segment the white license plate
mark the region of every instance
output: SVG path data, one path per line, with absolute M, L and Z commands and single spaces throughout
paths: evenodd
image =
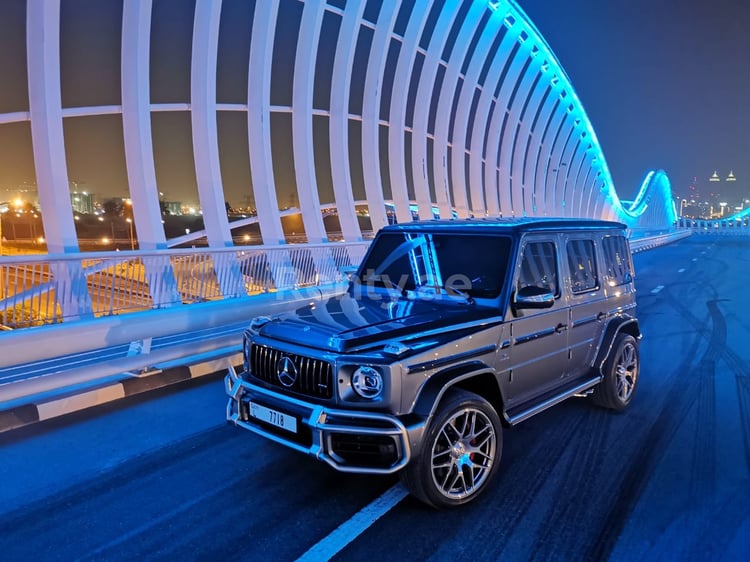
M 295 417 L 266 407 L 252 402 L 248 402 L 250 416 L 268 423 L 279 428 L 293 433 L 297 433 L 297 421 Z

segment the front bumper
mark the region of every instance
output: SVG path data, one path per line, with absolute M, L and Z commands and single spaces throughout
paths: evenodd
M 341 472 L 384 474 L 396 472 L 405 466 L 411 458 L 410 434 L 421 435 L 424 428 L 424 422 L 408 428 L 395 416 L 371 412 L 334 409 L 292 398 L 247 382 L 238 376 L 231 365 L 225 378 L 225 389 L 229 397 L 226 414 L 228 422 L 325 462 Z M 282 430 L 249 415 L 249 401 L 294 417 L 297 421 L 297 430 L 293 432 Z

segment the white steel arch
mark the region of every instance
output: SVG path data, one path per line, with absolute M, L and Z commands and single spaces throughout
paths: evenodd
M 501 129 L 507 114 L 505 106 L 500 97 L 495 97 L 495 88 L 499 81 L 505 68 L 510 62 L 507 57 L 495 57 L 490 68 L 478 108 L 479 115 L 483 115 L 487 111 L 487 116 L 480 121 L 475 121 L 475 131 L 472 137 L 473 142 L 479 142 L 479 134 L 486 133 L 486 139 L 483 157 L 485 161 L 485 198 L 488 214 L 496 216 L 502 213 L 500 192 L 507 193 L 506 189 L 500 188 L 506 184 L 500 182 L 499 155 Z M 507 29 L 499 47 L 500 52 L 510 52 L 518 40 L 521 26 L 510 26 L 504 22 Z M 481 123 L 484 127 L 484 131 L 477 130 Z M 509 209 L 506 205 L 505 212 L 509 215 Z M 475 153 L 472 148 L 472 158 Z
M 432 33 L 430 44 L 425 53 L 425 57 L 415 99 L 412 132 L 412 172 L 414 180 L 415 195 L 419 216 L 424 219 L 433 216 L 433 203 L 428 182 L 428 145 L 429 115 L 432 97 L 436 94 L 434 88 L 441 62 L 440 57 L 445 45 L 449 31 L 455 19 L 457 8 L 459 4 L 458 0 L 446 0 L 441 10 Z M 436 195 L 436 201 L 443 210 L 441 216 L 446 217 L 450 216 L 449 206 L 446 198 L 440 206 L 440 199 L 437 194 L 442 192 L 433 185 Z
M 348 2 L 345 8 L 339 33 L 331 86 L 330 143 L 331 151 L 331 167 L 336 205 L 343 235 L 346 240 L 355 241 L 361 240 L 362 236 L 356 215 L 349 163 L 349 134 L 348 111 L 351 76 L 357 33 L 365 3 L 359 2 Z
M 479 76 L 485 60 L 481 55 L 488 51 L 495 38 L 499 27 L 502 23 L 502 18 L 499 12 L 495 11 L 490 16 L 475 47 L 475 55 L 471 57 L 464 79 L 464 84 L 459 95 L 454 124 L 452 159 L 453 160 L 454 192 L 457 186 L 462 185 L 467 175 L 465 167 L 466 163 L 466 142 L 472 107 L 476 87 L 479 83 Z M 470 184 L 460 191 L 462 197 L 468 197 L 473 214 L 485 215 L 485 206 L 480 184 L 471 181 L 472 177 L 481 181 L 481 176 L 474 174 L 469 176 Z M 470 163 L 469 174 L 471 174 L 471 162 L 481 170 L 481 162 L 475 157 Z M 481 151 L 476 155 L 481 157 Z
M 217 129 L 216 76 L 219 26 L 221 9 L 221 0 L 196 0 L 191 63 L 191 113 L 194 154 L 197 184 L 209 245 L 216 247 L 233 245 L 228 223 L 221 178 Z
M 669 226 L 676 220 L 667 178 L 662 172 L 649 175 L 633 204 L 620 201 L 594 130 L 568 78 L 548 45 L 514 0 L 447 0 L 436 5 L 432 0 L 416 0 L 407 19 L 401 1 L 347 2 L 343 10 L 322 0 L 304 0 L 298 42 L 293 54 L 293 88 L 290 106 L 271 106 L 273 58 L 279 26 L 300 4 L 278 0 L 255 1 L 249 53 L 247 103 L 218 104 L 216 98 L 218 44 L 222 31 L 222 1 L 196 0 L 190 63 L 190 98 L 166 104 L 150 103 L 151 53 L 153 0 L 125 1 L 122 12 L 121 105 L 62 107 L 60 88 L 60 0 L 27 1 L 28 107 L 0 114 L 0 125 L 30 120 L 34 163 L 47 243 L 51 252 L 78 252 L 78 242 L 70 204 L 63 120 L 114 113 L 122 116 L 126 170 L 140 248 L 156 250 L 204 236 L 212 248 L 233 245 L 231 229 L 257 221 L 264 244 L 284 243 L 287 238 L 282 222 L 283 215 L 300 214 L 309 243 L 341 237 L 352 242 L 368 236 L 356 206 L 366 204 L 373 231 L 387 223 L 391 214 L 399 221 L 410 221 L 415 209 L 424 220 L 436 209 L 440 216 L 501 215 L 589 216 L 616 219 L 633 226 Z M 206 230 L 167 241 L 161 222 L 151 123 L 153 111 L 190 111 L 195 172 Z M 231 224 L 227 221 L 216 117 L 219 110 L 246 111 L 250 171 L 257 216 Z M 320 200 L 313 120 L 318 116 L 328 120 L 332 200 Z M 285 158 L 293 168 L 300 208 L 280 210 L 273 167 Z M 270 123 L 276 113 L 291 114 L 293 155 L 274 154 Z M 366 202 L 357 202 L 359 186 L 353 185 L 352 156 L 362 161 Z M 320 207 L 337 209 L 342 234 L 327 232 Z M 335 51 L 331 73 L 318 73 L 318 55 L 322 44 Z M 341 20 L 335 39 L 320 34 L 327 13 Z M 355 68 L 355 50 L 366 32 L 370 53 L 363 52 L 366 68 Z M 330 109 L 313 109 L 313 93 L 328 90 Z M 388 63 L 390 42 L 400 41 L 399 57 Z M 353 92 L 362 97 L 361 111 L 350 113 Z M 361 121 L 361 138 L 350 137 L 350 122 Z M 410 88 L 415 94 L 413 118 L 408 122 Z M 391 99 L 389 110 L 381 116 L 381 100 Z M 407 186 L 407 178 L 413 178 L 413 200 Z M 383 182 L 390 182 L 390 196 L 385 196 Z
M 440 168 L 436 168 L 436 178 L 441 178 L 442 182 L 436 179 L 438 185 L 444 182 L 446 189 L 451 195 L 456 212 L 460 218 L 464 218 L 471 214 L 469 209 L 463 174 L 457 172 L 456 160 L 460 160 L 460 168 L 463 169 L 464 153 L 463 146 L 452 145 L 451 156 L 451 171 L 449 175 L 447 167 L 450 123 L 455 117 L 452 111 L 455 93 L 459 81 L 461 68 L 472 37 L 481 20 L 481 16 L 486 8 L 479 3 L 474 3 L 470 8 L 458 34 L 452 51 L 447 66 L 439 98 L 435 128 L 435 145 L 436 155 L 434 162 L 444 164 Z M 464 83 L 462 88 L 472 87 Z M 444 215 L 441 208 L 441 217 L 450 215 Z M 453 189 L 448 189 L 449 184 Z
M 309 148 L 314 145 L 313 128 L 313 101 L 315 68 L 314 55 L 318 48 L 322 20 L 325 12 L 323 4 L 305 3 L 297 46 L 294 82 L 292 113 L 293 141 L 293 154 L 297 180 L 297 193 L 306 233 L 309 242 L 322 242 L 327 240 L 322 216 L 320 212 L 320 200 L 318 190 L 311 188 L 317 185 L 313 153 Z
M 51 253 L 78 252 L 78 244 L 68 192 L 68 178 L 63 129 L 63 117 L 60 82 L 60 12 L 59 0 L 54 0 L 47 2 L 30 2 L 27 7 L 27 55 L 29 102 L 34 160 L 41 208 L 45 221 L 45 229 L 48 247 Z
M 385 209 L 385 203 L 380 169 L 379 150 L 380 121 L 379 114 L 384 74 L 390 37 L 397 16 L 398 0 L 384 0 L 378 17 L 373 36 L 364 87 L 362 118 L 362 153 L 365 187 L 372 227 L 376 229 L 386 225 L 388 221 Z
M 122 63 L 121 67 L 122 113 L 126 168 L 134 217 L 140 248 L 148 250 L 166 248 L 167 244 L 161 218 L 153 152 L 149 91 L 150 47 L 151 12 L 152 8 L 151 0 L 139 2 L 127 2 L 123 4 L 122 39 L 121 53 Z
M 407 185 L 405 149 L 406 115 L 410 78 L 414 70 L 418 42 L 431 6 L 431 0 L 416 0 L 406 30 L 402 39 L 393 84 L 393 88 L 390 105 L 389 120 L 390 126 L 388 131 L 390 171 L 393 201 L 396 209 L 396 217 L 399 222 L 411 222 L 411 215 Z M 431 211 L 425 218 L 432 217 Z
M 248 78 L 248 130 L 250 167 L 261 233 L 264 244 L 277 244 L 285 241 L 276 193 L 272 159 L 270 117 L 271 62 L 273 49 L 275 22 L 278 16 L 279 0 L 265 0 L 256 4 L 250 52 Z

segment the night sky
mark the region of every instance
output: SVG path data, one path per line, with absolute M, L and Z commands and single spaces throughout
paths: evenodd
M 576 0 L 553 2 L 546 0 L 521 0 L 520 4 L 546 39 L 570 77 L 596 131 L 619 193 L 625 197 L 632 196 L 647 169 L 662 168 L 668 172 L 675 195 L 683 195 L 694 177 L 698 178 L 699 187 L 708 188 L 707 178 L 717 169 L 723 179 L 732 169 L 739 180 L 733 184 L 718 183 L 724 197 L 750 195 L 750 35 L 750 3 L 743 0 L 630 0 L 626 1 Z
M 520 4 L 537 26 L 568 73 L 596 130 L 619 193 L 625 199 L 632 197 L 648 169 L 663 168 L 668 172 L 676 195 L 684 195 L 694 176 L 705 193 L 709 186 L 707 179 L 715 169 L 724 178 L 732 169 L 739 180 L 734 184 L 718 184 L 725 199 L 750 195 L 750 114 L 745 108 L 750 92 L 750 2 L 735 0 L 631 0 L 627 1 L 571 0 L 562 3 L 545 0 L 520 0 Z M 63 105 L 119 105 L 119 53 L 121 0 L 62 0 L 63 54 L 78 59 L 75 65 L 63 62 Z M 115 197 L 128 195 L 119 117 L 109 115 L 65 120 L 69 176 L 90 190 Z M 182 78 L 166 81 L 152 75 L 154 102 L 187 101 L 191 25 L 189 0 L 155 0 L 153 24 L 164 27 L 161 44 L 152 45 L 152 61 L 180 70 Z M 171 199 L 197 199 L 193 171 L 178 162 L 191 157 L 189 116 L 163 112 L 152 117 L 158 182 Z M 0 7 L 0 113 L 27 110 L 25 79 L 25 0 L 2 0 Z M 250 175 L 247 163 L 236 164 L 247 150 L 244 114 L 220 114 L 219 127 L 225 190 L 232 204 L 245 204 Z M 0 190 L 33 179 L 28 122 L 0 126 Z M 247 37 L 242 38 L 253 17 L 245 0 L 224 0 L 225 20 L 233 23 L 232 39 L 220 38 L 220 54 L 235 46 L 244 56 L 221 59 L 238 68 L 246 64 Z M 246 98 L 247 85 L 244 79 L 234 83 L 219 76 L 218 101 L 240 103 Z

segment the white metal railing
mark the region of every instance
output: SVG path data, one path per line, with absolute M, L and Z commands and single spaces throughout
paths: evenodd
M 744 216 L 739 218 L 713 219 L 694 219 L 682 218 L 678 220 L 678 228 L 685 230 L 689 230 L 695 234 L 729 236 L 750 236 L 750 217 Z
M 80 392 L 108 381 L 137 377 L 139 373 L 169 368 L 170 364 L 189 365 L 236 355 L 241 349 L 243 329 L 254 316 L 278 314 L 312 302 L 321 302 L 344 291 L 346 284 L 333 284 L 263 293 L 250 298 L 221 300 L 123 315 L 86 319 L 76 322 L 48 325 L 26 330 L 12 330 L 0 335 L 4 352 L 0 354 L 0 411 L 27 403 L 34 397 L 45 399 L 52 393 Z
M 341 282 L 346 270 L 359 264 L 370 242 L 309 245 L 289 245 L 270 247 L 246 247 L 91 253 L 74 255 L 38 256 L 0 256 L 0 325 L 4 329 L 22 328 L 87 318 L 94 318 L 201 302 L 249 296 L 275 291 Z
M 688 230 L 676 230 L 666 233 L 641 237 L 640 238 L 634 237 L 630 239 L 631 252 L 636 253 L 642 251 L 649 250 L 663 245 L 668 244 L 687 237 L 693 234 Z

